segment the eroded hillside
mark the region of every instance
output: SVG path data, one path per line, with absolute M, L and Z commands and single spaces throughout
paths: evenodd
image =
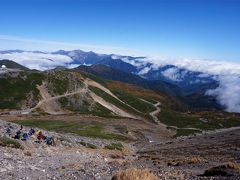
M 101 116 L 115 116 L 135 118 L 143 118 L 148 117 L 150 112 L 154 110 L 154 106 L 141 100 L 140 97 L 144 98 L 140 95 L 131 95 L 123 90 L 113 92 L 108 88 L 112 86 L 105 81 L 86 73 L 80 73 L 80 72 L 63 69 L 54 70 L 43 72 L 18 71 L 11 73 L 6 73 L 1 75 L 1 89 L 5 92 L 1 94 L 2 112 L 14 114 L 33 113 L 64 114 L 74 113 L 87 114 L 91 114 Z M 162 96 L 152 93 L 152 95 L 145 97 L 148 98 L 158 97 L 158 99 L 162 99 Z

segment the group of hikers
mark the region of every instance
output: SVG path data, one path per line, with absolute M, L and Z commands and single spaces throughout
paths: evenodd
M 54 137 L 46 136 L 44 135 L 42 131 L 38 130 L 33 129 L 35 128 L 29 128 L 31 129 L 27 132 L 23 132 L 23 126 L 21 125 L 20 129 L 14 134 L 12 134 L 12 127 L 10 126 L 7 128 L 6 133 L 7 133 L 9 137 L 11 137 L 15 139 L 19 139 L 23 141 L 26 141 L 31 138 L 32 139 L 34 139 L 36 143 L 41 143 L 43 142 L 49 145 L 55 146 L 56 144 Z

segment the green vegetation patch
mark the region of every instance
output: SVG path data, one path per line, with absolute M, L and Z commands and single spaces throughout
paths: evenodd
M 10 147 L 20 149 L 25 149 L 23 147 L 18 141 L 5 136 L 1 137 L 0 138 L 0 146 L 6 147 Z
M 180 128 L 196 128 L 204 130 L 212 130 L 222 128 L 226 128 L 236 126 L 240 126 L 240 119 L 235 118 L 237 119 L 232 118 L 230 119 L 226 119 L 224 118 L 220 119 L 216 117 L 206 118 L 206 120 L 205 122 L 200 120 L 200 118 L 204 118 L 202 116 L 191 114 L 182 113 L 174 111 L 164 108 L 163 109 L 162 107 L 161 112 L 158 117 L 159 117 L 160 121 L 170 126 L 176 126 Z
M 45 78 L 44 74 L 36 72 L 20 72 L 18 76 L 16 77 L 11 77 L 11 76 L 4 78 L 0 78 L 0 109 L 16 109 L 21 108 L 21 102 L 27 99 L 27 97 L 31 92 L 33 95 L 33 100 L 37 103 L 39 95 L 39 91 L 37 90 L 36 85 L 41 85 L 43 80 L 45 79 Z
M 174 137 L 182 136 L 186 136 L 191 135 L 197 133 L 201 133 L 201 131 L 199 131 L 191 129 L 178 129 L 176 135 Z
M 82 114 L 90 114 L 91 110 L 90 112 L 90 107 L 91 105 L 83 95 L 79 94 L 75 94 L 75 95 L 60 98 L 58 101 L 61 105 L 61 107 L 69 110 L 73 112 L 79 113 Z
M 84 78 L 88 78 L 100 84 L 105 87 L 107 87 L 107 85 L 105 81 L 104 79 L 103 81 L 103 79 L 96 76 L 90 73 L 85 72 L 81 71 L 81 74 Z
M 91 114 L 95 116 L 104 117 L 115 117 L 110 110 L 109 110 L 100 104 L 98 103 L 92 103 L 91 105 L 87 99 L 80 95 L 72 95 L 74 96 L 65 97 L 61 98 L 58 100 L 63 108 L 64 108 L 73 112 L 81 114 Z
M 76 121 L 70 120 L 66 121 L 58 120 L 19 120 L 21 121 L 16 121 L 14 122 L 25 126 L 38 127 L 38 128 L 47 130 L 51 131 L 55 131 L 61 133 L 72 133 L 81 136 L 90 137 L 95 138 L 108 139 L 123 141 L 127 141 L 128 139 L 127 137 L 117 134 L 110 133 L 104 131 L 104 124 L 102 124 L 98 122 L 93 122 L 89 123 Z
M 116 117 L 111 111 L 100 104 L 99 103 L 95 103 L 95 104 L 92 110 L 91 109 L 91 114 L 96 116 L 103 117 Z
M 163 123 L 169 126 L 175 126 L 179 128 L 195 128 L 203 130 L 211 130 L 223 128 L 227 128 L 231 127 L 240 126 L 240 119 L 238 118 L 229 118 L 225 117 L 220 118 L 215 115 L 216 116 L 212 115 L 207 116 L 205 115 L 199 116 L 201 115 L 190 114 L 178 112 L 163 107 L 162 109 L 161 107 L 161 112 L 158 116 L 159 120 Z M 176 136 L 193 134 L 194 133 L 198 132 L 200 131 L 184 129 L 179 129 L 177 132 Z
M 122 125 L 115 125 L 114 128 L 118 131 L 123 134 L 127 134 L 128 132 L 128 128 L 126 126 Z
M 120 143 L 114 143 L 110 144 L 106 146 L 105 145 L 105 149 L 114 150 L 122 150 L 123 149 L 123 145 Z
M 145 114 L 149 113 L 155 110 L 156 108 L 152 105 L 141 100 L 139 98 L 129 94 L 125 92 L 123 91 L 125 90 L 115 90 L 113 91 L 112 91 L 117 97 L 123 101 L 136 109 L 141 112 Z
M 109 95 L 103 91 L 95 87 L 89 87 L 89 89 L 99 96 L 101 97 L 108 102 L 109 102 L 120 108 L 125 110 L 129 112 L 137 113 L 134 109 L 121 102 L 113 97 Z
M 97 146 L 93 144 L 84 142 L 85 141 L 81 141 L 80 143 L 81 145 L 86 147 L 89 148 L 93 149 L 97 149 Z
M 81 80 L 81 75 L 76 73 L 71 73 L 70 71 L 66 70 L 59 70 L 61 71 L 56 70 L 55 71 L 51 71 L 46 74 L 47 77 L 46 80 L 48 83 L 48 88 L 51 93 L 57 95 L 61 95 L 67 92 L 72 92 L 84 86 L 83 82 Z
M 174 111 L 163 107 L 162 109 L 161 107 L 161 112 L 158 116 L 159 120 L 163 123 L 169 126 L 176 126 L 180 128 L 204 128 L 204 126 L 208 127 L 209 128 L 211 127 L 207 126 L 206 125 L 205 123 L 200 121 L 199 118 L 200 117 L 196 117 L 186 114 Z

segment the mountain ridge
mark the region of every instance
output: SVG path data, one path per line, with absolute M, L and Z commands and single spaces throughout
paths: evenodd
M 201 68 L 193 68 L 200 66 L 199 64 L 204 63 L 199 61 L 193 62 L 183 60 L 184 66 L 178 66 L 179 62 L 175 63 L 172 61 L 167 62 L 163 61 L 161 65 L 153 64 L 150 59 L 143 57 L 124 56 L 112 54 L 98 54 L 91 51 L 87 52 L 80 50 L 75 50 L 69 51 L 61 50 L 53 52 L 23 51 L 19 50 L 12 50 L 8 51 L 0 52 L 0 56 L 6 57 L 10 57 L 14 56 L 14 61 L 19 62 L 23 65 L 27 65 L 33 63 L 33 61 L 24 61 L 19 59 L 24 58 L 30 53 L 32 58 L 34 58 L 36 54 L 36 58 L 43 56 L 43 58 L 39 60 L 39 64 L 34 64 L 34 67 L 39 68 L 43 67 L 43 70 L 52 69 L 58 66 L 62 66 L 68 68 L 75 68 L 81 65 L 104 65 L 113 69 L 134 75 L 140 77 L 140 78 L 135 77 L 136 82 L 131 82 L 138 85 L 145 84 L 143 87 L 158 90 L 178 97 L 191 107 L 193 104 L 193 99 L 204 101 L 203 106 L 199 108 L 206 109 L 210 107 L 212 109 L 224 109 L 231 112 L 238 112 L 238 98 L 233 98 L 239 95 L 235 93 L 230 96 L 231 92 L 231 86 L 238 84 L 239 79 L 236 74 L 238 66 L 232 70 L 232 74 L 228 75 L 226 69 L 219 71 L 218 69 L 220 66 L 214 62 L 208 63 L 211 71 L 204 70 L 205 64 L 201 65 Z M 102 73 L 106 79 L 110 79 L 114 77 L 108 77 L 106 73 Z M 225 67 L 234 67 L 233 65 L 229 66 L 229 65 Z M 122 78 L 115 77 L 115 80 Z M 20 58 L 16 59 L 16 54 Z M 188 98 L 193 98 L 189 102 Z M 233 82 L 230 80 L 232 79 L 236 80 Z M 209 69 L 207 65 L 205 69 Z M 229 98 L 225 98 L 225 96 L 229 96 Z M 222 72 L 226 74 L 221 75 Z

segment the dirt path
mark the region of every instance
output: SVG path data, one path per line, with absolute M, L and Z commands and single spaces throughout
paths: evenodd
M 48 89 L 46 88 L 46 84 L 44 81 L 41 86 L 37 85 L 37 89 L 38 89 L 41 96 L 43 100 L 38 103 L 37 106 L 34 107 L 33 110 L 37 108 L 41 108 L 44 112 L 46 112 L 50 114 L 62 114 L 64 113 L 63 110 L 62 110 L 60 105 L 53 99 L 52 98 L 50 94 L 48 93 Z
M 160 107 L 158 107 L 162 104 L 159 102 L 158 102 L 155 104 L 152 103 L 143 99 L 140 99 L 143 101 L 152 105 L 157 109 L 149 113 L 150 117 L 151 116 L 155 123 L 159 124 L 160 122 L 160 121 L 157 116 L 161 111 Z M 176 126 L 166 126 L 166 125 L 161 123 L 163 126 L 177 130 L 181 129 L 188 130 L 194 130 L 202 132 L 202 129 L 194 128 L 180 128 Z
M 176 129 L 177 130 L 181 129 L 188 130 L 192 130 L 201 131 L 202 133 L 202 129 L 194 128 L 180 128 L 176 126 L 168 126 L 168 128 Z
M 41 86 L 37 86 L 37 88 L 39 91 L 43 99 L 43 100 L 40 101 L 35 107 L 31 108 L 31 112 L 32 111 L 40 107 L 46 112 L 50 114 L 63 114 L 65 113 L 59 106 L 56 102 L 55 100 L 61 98 L 74 95 L 76 94 L 85 93 L 89 92 L 90 96 L 94 99 L 95 102 L 97 102 L 119 116 L 137 119 L 138 117 L 126 112 L 125 111 L 110 103 L 106 101 L 102 98 L 91 91 L 88 88 L 89 85 L 96 87 L 102 90 L 118 100 L 121 101 L 113 94 L 106 88 L 102 86 L 96 82 L 89 80 L 85 80 L 85 84 L 86 84 L 85 88 L 69 93 L 65 93 L 65 94 L 52 97 L 51 96 L 48 92 L 44 82 Z
M 156 109 L 156 110 L 150 113 L 150 115 L 156 123 L 159 123 L 159 120 L 157 116 L 160 112 L 162 110 L 159 108 L 159 104 L 160 105 L 162 104 L 159 102 L 155 103 L 157 104 L 153 104 Z
M 141 99 L 140 100 L 149 104 L 153 105 L 153 106 L 157 109 L 149 113 L 149 114 L 152 118 L 156 124 L 160 124 L 160 121 L 159 120 L 157 116 L 161 111 L 160 107 L 159 107 L 161 104 L 158 100 L 156 104 L 154 104 L 144 99 L 139 98 Z M 161 123 L 163 126 L 167 126 L 166 125 Z
M 161 111 L 160 107 L 158 107 L 162 104 L 159 102 L 158 102 L 154 104 L 144 99 L 139 99 L 142 101 L 152 105 L 157 109 L 149 113 L 150 117 L 151 116 L 155 123 L 150 123 L 154 126 L 153 127 L 151 130 L 151 131 L 142 130 L 140 135 L 142 136 L 140 142 L 139 140 L 136 144 L 135 142 L 136 150 L 139 150 L 153 144 L 158 144 L 158 143 L 166 141 L 166 139 L 170 139 L 175 133 L 176 132 L 169 129 L 168 129 L 166 125 L 160 122 L 157 116 Z M 159 134 L 157 133 L 162 132 Z
M 78 90 L 74 92 L 69 93 L 65 93 L 65 94 L 52 97 L 48 92 L 44 82 L 41 86 L 37 86 L 38 91 L 39 89 L 40 95 L 41 95 L 43 99 L 40 101 L 39 101 L 37 105 L 29 110 L 31 112 L 37 109 L 37 108 L 41 108 L 46 112 L 50 114 L 65 114 L 66 112 L 62 110 L 60 106 L 55 100 L 65 97 L 70 96 L 81 93 L 86 93 L 87 91 L 87 89 L 85 88 Z
M 42 85 L 37 85 L 37 89 L 38 89 L 40 94 L 44 101 L 45 100 L 51 98 L 51 96 L 48 92 L 47 88 L 46 87 L 46 83 L 44 82 L 43 81 Z

